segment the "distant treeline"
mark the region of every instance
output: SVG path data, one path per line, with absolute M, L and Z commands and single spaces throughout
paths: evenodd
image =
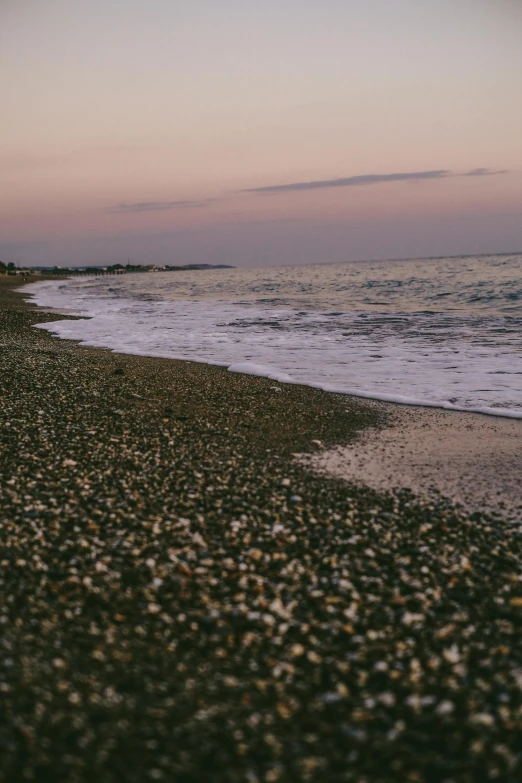
M 74 267 L 18 267 L 12 262 L 6 264 L 0 261 L 0 274 L 4 274 L 15 275 L 19 274 L 24 275 L 32 274 L 57 276 L 58 275 L 70 276 L 75 275 L 107 275 L 146 272 L 173 271 L 199 270 L 212 269 L 233 268 L 232 266 L 226 265 L 197 264 L 181 265 L 174 266 L 170 265 L 160 266 L 155 265 L 129 264 L 124 265 L 120 264 L 109 265 L 104 267 L 96 266 Z
M 0 261 L 0 274 L 17 274 L 19 271 L 15 264 L 11 262 L 7 264 L 3 263 L 5 262 Z

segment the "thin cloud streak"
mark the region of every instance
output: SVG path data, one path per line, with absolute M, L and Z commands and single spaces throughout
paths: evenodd
M 509 173 L 509 170 L 505 169 L 501 170 L 493 170 L 485 168 L 476 168 L 466 172 L 461 176 L 473 177 L 490 176 L 497 175 L 501 175 Z
M 440 170 L 432 170 L 412 172 L 406 172 L 387 174 L 368 174 L 342 178 L 272 185 L 241 190 L 239 193 L 270 194 L 284 192 L 291 192 L 343 187 L 355 187 L 395 182 L 414 182 L 445 179 L 459 175 L 445 169 Z M 505 171 L 494 171 L 484 168 L 476 168 L 461 176 L 484 176 L 508 173 Z
M 271 194 L 285 192 L 294 192 L 344 187 L 355 187 L 396 182 L 413 183 L 417 182 L 438 180 L 457 177 L 478 177 L 507 174 L 509 170 L 494 170 L 482 167 L 473 169 L 459 174 L 446 169 L 420 171 L 385 174 L 371 174 L 326 180 L 309 181 L 249 188 L 235 191 L 239 194 Z M 225 197 L 220 199 L 212 198 L 197 200 L 151 201 L 126 204 L 121 204 L 108 210 L 113 213 L 137 213 L 183 209 L 204 208 L 217 201 L 223 201 Z
M 110 212 L 121 213 L 130 213 L 143 212 L 160 211 L 180 209 L 201 208 L 206 207 L 216 199 L 206 199 L 201 201 L 187 200 L 179 200 L 163 202 L 141 202 L 130 204 L 121 204 L 109 210 Z

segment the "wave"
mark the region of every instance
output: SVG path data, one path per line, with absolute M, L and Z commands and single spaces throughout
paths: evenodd
M 77 340 L 81 345 L 107 348 L 120 353 L 204 362 L 239 372 L 262 375 L 278 382 L 301 384 L 329 391 L 390 402 L 474 412 L 522 419 L 520 319 L 432 312 L 401 313 L 281 308 L 259 303 L 181 299 L 160 301 L 140 296 L 147 292 L 136 290 L 133 296 L 114 295 L 110 280 L 94 288 L 76 281 L 36 283 L 26 288 L 37 305 L 81 313 L 86 320 L 66 320 L 36 325 L 62 338 Z

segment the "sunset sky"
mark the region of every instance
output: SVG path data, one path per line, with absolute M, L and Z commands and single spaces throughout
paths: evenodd
M 118 262 L 272 264 L 522 250 L 522 2 L 513 0 L 219 0 L 0 0 L 0 92 L 3 98 L 0 131 L 0 259 L 19 263 L 59 265 Z

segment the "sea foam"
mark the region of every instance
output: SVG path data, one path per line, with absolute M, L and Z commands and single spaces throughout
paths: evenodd
M 61 338 L 79 341 L 81 345 L 108 348 L 120 353 L 204 362 L 244 373 L 267 377 L 279 383 L 298 383 L 329 391 L 386 401 L 522 418 L 522 355 L 519 319 L 502 315 L 427 311 L 335 310 L 279 306 L 258 298 L 246 299 L 195 297 L 157 299 L 153 291 L 164 291 L 177 284 L 177 272 L 160 275 L 129 275 L 115 281 L 109 277 L 93 280 L 47 281 L 24 288 L 38 305 L 81 315 L 82 320 L 65 320 L 37 325 Z M 202 287 L 200 276 L 195 285 Z

